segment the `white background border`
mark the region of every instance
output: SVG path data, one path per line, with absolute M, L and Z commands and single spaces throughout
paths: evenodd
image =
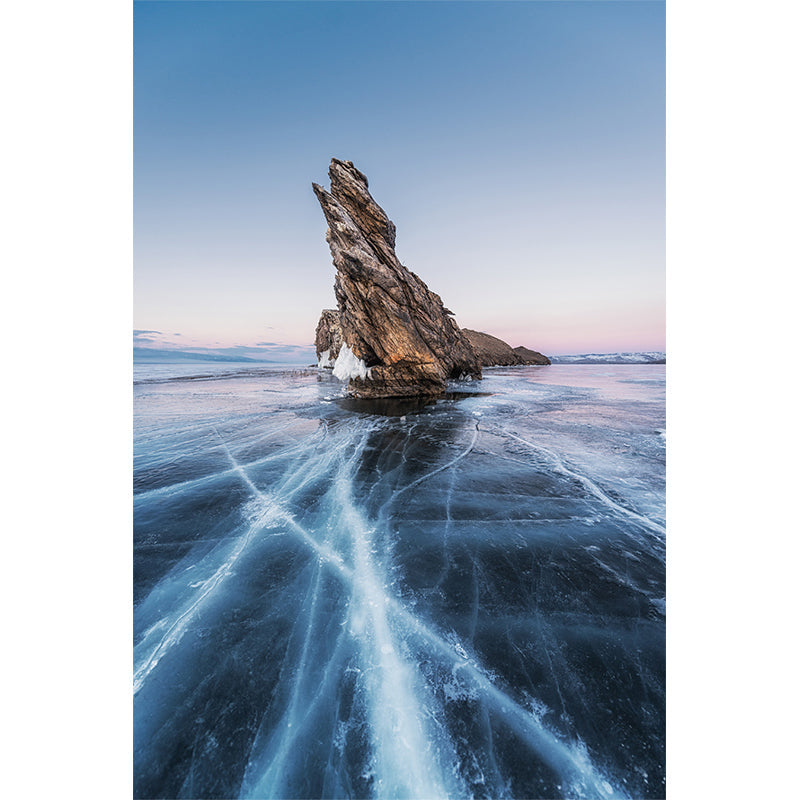
M 667 261 L 668 309 L 668 793 L 673 799 L 787 796 L 796 791 L 795 757 L 797 513 L 794 508 L 797 451 L 794 352 L 797 341 L 798 199 L 797 5 L 787 2 L 668 0 Z M 132 49 L 132 4 L 118 0 L 52 1 L 4 6 L 0 38 L 4 107 L 2 163 L 5 446 L 3 709 L 5 738 L 5 797 L 131 797 L 131 609 Z

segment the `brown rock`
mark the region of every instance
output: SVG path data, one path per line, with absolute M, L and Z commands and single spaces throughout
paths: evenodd
M 516 365 L 521 363 L 517 355 L 507 343 L 498 338 L 485 333 L 463 328 L 462 331 L 469 341 L 476 353 L 482 366 L 509 365 Z
M 329 171 L 331 189 L 329 193 L 317 184 L 312 184 L 329 226 L 326 236 L 337 272 L 334 288 L 339 310 L 342 341 L 360 362 L 360 371 L 369 370 L 367 377 L 353 377 L 354 371 L 350 371 L 349 390 L 359 397 L 395 397 L 443 394 L 447 380 L 466 374 L 476 378 L 481 377 L 481 366 L 472 347 L 435 293 L 416 275 L 401 264 L 395 253 L 395 226 L 369 193 L 367 178 L 350 162 L 332 159 Z
M 462 331 L 472 345 L 483 367 L 496 366 L 527 365 L 543 365 L 551 363 L 549 359 L 540 353 L 528 349 L 524 347 L 511 348 L 507 343 L 500 339 L 485 333 L 463 328 Z
M 523 346 L 513 348 L 513 352 L 515 353 L 522 359 L 521 363 L 531 365 L 550 365 L 551 361 L 548 357 L 536 351 L 531 350 Z
M 316 330 L 315 344 L 318 363 L 322 366 L 332 367 L 339 353 L 343 341 L 339 311 L 335 309 L 323 309 Z

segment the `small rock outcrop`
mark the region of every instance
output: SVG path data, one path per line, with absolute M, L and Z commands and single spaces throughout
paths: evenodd
M 480 361 L 482 366 L 500 366 L 515 365 L 521 362 L 508 344 L 500 339 L 485 333 L 467 329 L 462 329 L 464 334 L 468 338 Z
M 548 357 L 537 351 L 532 350 L 523 346 L 513 348 L 513 351 L 522 359 L 521 363 L 528 365 L 550 365 L 552 362 Z
M 318 365 L 322 367 L 332 367 L 338 356 L 343 342 L 339 311 L 335 309 L 324 309 L 317 324 L 315 342 Z
M 351 162 L 332 159 L 329 171 L 331 186 L 330 193 L 315 183 L 313 187 L 329 226 L 326 236 L 337 272 L 334 287 L 338 306 L 341 342 L 333 372 L 341 379 L 349 379 L 349 390 L 358 397 L 391 397 L 438 396 L 444 392 L 447 380 L 465 375 L 481 378 L 481 365 L 471 345 L 438 296 L 416 275 L 401 264 L 395 253 L 395 226 L 369 192 L 367 179 Z M 317 330 L 317 350 L 319 359 L 335 340 L 330 316 L 324 326 L 322 317 Z
M 531 365 L 546 365 L 551 363 L 549 359 L 540 353 L 521 347 L 513 348 L 501 339 L 482 332 L 466 329 L 461 329 L 473 347 L 483 367 L 496 366 Z

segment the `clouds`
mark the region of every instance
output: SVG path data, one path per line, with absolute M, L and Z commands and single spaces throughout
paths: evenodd
M 229 347 L 215 348 L 214 352 L 230 356 L 240 356 L 268 361 L 275 361 L 283 363 L 309 363 L 316 361 L 316 351 L 313 345 L 306 345 L 286 344 L 271 342 L 260 342 L 254 345 L 237 345 Z
M 165 345 L 169 345 L 172 337 L 182 335 L 175 333 L 170 335 L 157 330 L 133 329 L 133 340 L 134 346 L 152 346 L 156 345 L 160 346 Z
M 160 342 L 161 338 L 164 335 L 159 331 L 151 330 L 133 329 L 133 337 L 134 345 L 151 344 L 149 343 Z
M 315 347 L 310 344 L 288 344 L 277 342 L 258 342 L 252 345 L 239 344 L 226 346 L 209 347 L 201 344 L 177 344 L 172 337 L 182 337 L 181 333 L 166 334 L 155 330 L 134 329 L 133 334 L 134 354 L 135 358 L 146 357 L 149 351 L 151 355 L 164 359 L 169 357 L 180 358 L 190 357 L 196 360 L 204 355 L 214 360 L 222 358 L 226 360 L 231 359 L 254 360 L 267 362 L 293 364 L 308 364 L 316 361 Z

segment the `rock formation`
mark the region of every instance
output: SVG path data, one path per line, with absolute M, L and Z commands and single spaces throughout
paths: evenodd
M 519 346 L 512 349 L 522 360 L 521 363 L 528 365 L 550 365 L 552 362 L 548 357 L 537 351 L 530 350 L 530 349 L 523 346 Z
M 505 342 L 498 338 L 485 333 L 462 328 L 463 334 L 467 337 L 478 357 L 482 367 L 494 366 L 527 365 L 543 365 L 551 363 L 549 359 L 540 353 L 521 347 L 513 348 Z
M 332 367 L 338 356 L 343 342 L 339 311 L 335 309 L 324 309 L 317 324 L 315 342 L 318 364 L 322 367 Z
M 528 365 L 548 365 L 552 363 L 547 356 L 523 346 L 513 348 L 501 339 L 485 333 L 466 329 L 460 329 L 471 345 L 482 367 Z M 332 368 L 339 354 L 343 342 L 339 311 L 334 309 L 324 309 L 321 314 L 316 331 L 316 350 L 319 366 Z
M 447 380 L 465 375 L 481 378 L 481 365 L 472 347 L 438 296 L 416 275 L 401 264 L 395 253 L 395 226 L 369 193 L 367 179 L 351 162 L 332 159 L 329 171 L 331 186 L 330 193 L 315 183 L 313 189 L 321 205 L 329 227 L 326 236 L 337 272 L 334 288 L 338 306 L 342 343 L 333 369 L 338 378 L 349 378 L 349 390 L 358 397 L 382 397 L 435 396 L 444 393 Z M 322 355 L 319 344 L 333 344 L 329 320 L 324 326 L 321 318 L 317 333 L 318 356 Z
M 478 357 L 482 366 L 509 365 L 515 365 L 520 363 L 519 359 L 510 346 L 498 338 L 485 333 L 467 329 L 463 329 L 464 334 L 470 342 Z

